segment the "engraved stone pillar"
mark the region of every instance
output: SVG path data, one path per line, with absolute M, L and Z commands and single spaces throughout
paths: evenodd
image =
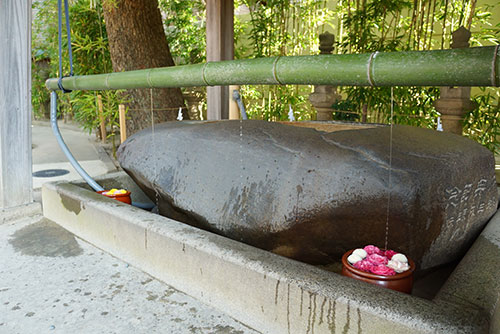
M 470 100 L 470 87 L 441 87 L 440 92 L 440 98 L 434 102 L 435 107 L 441 114 L 442 123 L 444 131 L 451 132 L 457 134 L 462 135 L 462 122 L 465 114 L 475 108 L 475 103 Z M 466 28 L 461 27 L 452 33 L 452 41 L 451 48 L 465 48 L 469 47 L 469 41 L 471 34 Z
M 317 112 L 317 120 L 322 121 L 328 120 L 332 120 L 332 114 L 333 110 L 331 107 L 333 103 L 340 99 L 340 95 L 337 92 L 337 88 L 333 86 L 320 85 L 316 85 L 312 94 L 310 94 L 309 99 L 311 103 Z M 333 51 L 334 35 L 330 33 L 326 32 L 319 35 L 320 43 L 320 54 L 329 54 Z

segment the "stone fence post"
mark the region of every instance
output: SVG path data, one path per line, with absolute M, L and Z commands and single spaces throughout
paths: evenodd
M 476 104 L 470 100 L 471 87 L 440 87 L 440 98 L 434 102 L 435 107 L 441 114 L 443 130 L 457 134 L 462 136 L 462 122 L 466 113 L 474 109 Z M 452 33 L 452 41 L 451 48 L 465 48 L 469 47 L 469 40 L 471 36 L 471 32 L 462 26 Z
M 332 104 L 342 97 L 337 93 L 337 88 L 333 86 L 321 85 L 314 85 L 314 92 L 310 94 L 309 99 L 311 103 L 317 112 L 317 121 L 324 121 L 333 120 L 332 115 L 333 109 L 331 108 Z M 320 43 L 320 54 L 331 54 L 334 48 L 333 45 L 335 39 L 333 34 L 326 32 L 319 35 Z

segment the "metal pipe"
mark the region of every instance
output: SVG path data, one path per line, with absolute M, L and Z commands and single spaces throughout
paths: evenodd
M 304 84 L 308 85 L 363 86 L 491 86 L 498 87 L 500 83 L 500 51 L 498 46 L 425 51 L 385 52 L 376 52 L 368 54 L 326 55 L 277 57 L 213 62 L 202 64 L 169 67 L 94 75 L 66 77 L 62 79 L 63 88 L 70 90 L 95 90 L 178 87 L 260 84 Z M 58 90 L 57 79 L 47 79 L 46 85 L 49 90 Z
M 73 167 L 78 173 L 96 192 L 105 190 L 99 184 L 90 177 L 77 161 L 74 157 L 65 143 L 58 127 L 57 120 L 57 93 L 52 90 L 51 95 L 50 116 L 52 129 L 58 143 L 63 152 L 66 156 Z
M 241 97 L 238 90 L 236 88 L 232 93 L 232 99 L 237 103 L 239 110 L 240 108 L 241 119 L 244 120 L 248 120 L 248 118 L 245 107 L 241 99 Z

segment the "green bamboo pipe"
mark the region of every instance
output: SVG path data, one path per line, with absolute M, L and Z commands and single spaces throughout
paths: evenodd
M 498 46 L 425 51 L 387 52 L 376 52 L 368 54 L 330 55 L 277 57 L 211 62 L 201 64 L 169 67 L 94 75 L 67 77 L 62 79 L 62 86 L 68 90 L 96 90 L 179 87 L 227 85 L 267 84 L 290 84 L 352 86 L 491 86 L 498 87 L 500 83 L 500 51 Z M 49 90 L 58 90 L 58 79 L 48 79 L 45 84 Z

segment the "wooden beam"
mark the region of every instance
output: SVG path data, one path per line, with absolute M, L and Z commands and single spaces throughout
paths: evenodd
M 207 14 L 206 25 L 207 53 L 207 61 L 211 61 L 230 60 L 234 58 L 234 0 L 207 0 L 206 5 Z M 229 119 L 229 90 L 227 86 L 216 86 L 214 87 L 207 87 L 207 116 L 208 120 Z
M 12 0 L 1 0 L 0 5 L 0 40 L 3 44 L 0 48 L 0 195 L 0 208 L 10 208 L 31 203 L 32 199 L 31 111 L 31 0 L 26 1 Z

